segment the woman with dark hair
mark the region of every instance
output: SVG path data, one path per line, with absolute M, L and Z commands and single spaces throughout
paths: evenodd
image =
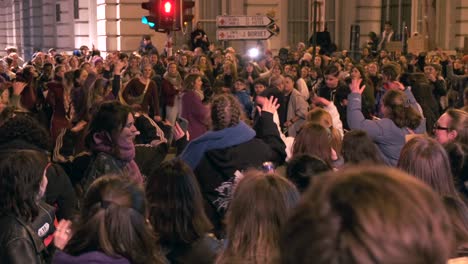
M 331 171 L 332 167 L 330 166 L 324 161 L 318 157 L 307 154 L 299 154 L 294 157 L 288 161 L 286 171 L 287 178 L 297 187 L 300 193 L 305 192 L 313 178 L 320 174 L 324 172 Z
M 350 71 L 350 75 L 349 84 L 353 80 L 361 80 L 361 84 L 366 86 L 363 92 L 362 99 L 363 106 L 362 104 L 363 113 L 366 118 L 369 118 L 375 114 L 375 90 L 373 84 L 368 80 L 363 67 L 359 65 L 352 65 Z
M 294 185 L 285 178 L 276 174 L 255 171 L 246 174 L 239 182 L 236 187 L 226 216 L 227 234 L 226 244 L 219 256 L 216 262 L 217 264 L 232 263 L 277 263 L 280 255 L 279 248 L 279 241 L 280 231 L 287 220 L 290 211 L 295 207 L 299 200 L 299 193 Z
M 309 73 L 311 84 L 310 96 L 311 96 L 312 98 L 313 94 L 318 94 L 318 89 L 322 83 L 323 81 L 323 74 L 321 69 L 317 67 L 310 67 Z
M 217 252 L 222 244 L 210 233 L 212 226 L 204 211 L 202 195 L 196 179 L 192 171 L 184 162 L 179 159 L 172 159 L 174 160 L 164 162 L 149 178 L 146 188 L 146 194 L 149 206 L 149 218 L 158 237 L 164 252 L 166 252 L 166 256 L 171 263 L 213 263 Z
M 243 70 L 239 75 L 239 77 L 245 80 L 248 86 L 248 90 L 251 95 L 257 95 L 254 88 L 255 84 L 254 84 L 257 79 L 258 77 L 259 79 L 259 74 L 253 62 L 248 62 Z
M 90 95 L 90 89 L 91 85 L 96 79 L 96 74 L 89 74 L 85 67 L 82 66 L 80 69 L 74 71 L 73 86 L 70 96 L 71 98 L 72 106 L 75 112 L 71 120 L 72 125 L 76 125 L 82 121 L 89 122 L 89 110 L 91 106 Z
M 417 136 L 408 141 L 401 150 L 400 158 L 398 162 L 398 167 L 424 182 L 433 188 L 436 192 L 442 196 L 445 195 L 461 199 L 459 194 L 455 187 L 450 164 L 447 154 L 444 149 L 443 146 L 433 139 L 425 136 Z
M 457 142 L 450 142 L 443 145 L 446 151 L 451 165 L 451 169 L 455 182 L 455 186 L 460 193 L 464 195 L 464 199 L 468 199 L 468 190 L 466 184 L 468 181 L 468 145 Z
M 45 263 L 48 256 L 47 250 L 40 237 L 41 233 L 33 227 L 33 222 L 38 218 L 41 207 L 39 202 L 45 192 L 47 184 L 47 180 L 44 169 L 47 168 L 47 157 L 40 152 L 28 150 L 19 150 L 0 154 L 0 199 L 0 257 L 2 263 L 17 263 L 40 264 Z M 48 225 L 44 231 L 52 230 Z
M 468 214 L 466 210 L 459 210 L 465 205 L 461 201 L 455 198 L 448 196 L 444 196 L 443 199 L 444 204 L 450 218 L 453 228 L 456 246 L 456 252 L 451 256 L 456 257 L 468 257 Z
M 12 152 L 23 150 L 28 150 L 40 152 L 46 157 L 50 155 L 48 151 L 50 148 L 50 140 L 47 131 L 33 118 L 26 115 L 16 115 L 6 119 L 4 123 L 0 125 L 0 155 L 7 155 Z M 56 214 L 58 219 L 66 218 L 70 218 L 75 214 L 77 207 L 77 200 L 70 179 L 60 165 L 51 163 L 45 172 L 49 183 L 45 195 L 45 201 L 50 205 L 56 207 Z
M 98 179 L 91 185 L 84 198 L 80 215 L 76 225 L 64 224 L 60 226 L 59 234 L 57 243 L 62 250 L 55 255 L 53 262 L 57 264 L 84 263 L 110 263 L 125 264 L 134 263 L 138 264 L 155 263 L 165 263 L 164 259 L 158 249 L 156 239 L 152 232 L 152 228 L 147 220 L 147 205 L 143 189 L 133 181 L 121 176 L 106 175 Z
M 223 231 L 222 221 L 228 202 L 237 171 L 245 170 L 251 167 L 260 167 L 263 162 L 271 161 L 279 165 L 283 163 L 286 157 L 285 146 L 280 136 L 276 125 L 273 121 L 273 113 L 279 108 L 273 96 L 262 105 L 260 116 L 253 129 L 246 125 L 242 120 L 243 111 L 238 101 L 234 96 L 226 94 L 214 96 L 211 103 L 211 120 L 212 130 L 207 132 L 198 138 L 190 142 L 180 156 L 194 171 L 200 185 L 204 199 L 207 203 L 205 209 L 218 234 Z
M 188 122 L 188 131 L 190 136 L 190 140 L 196 139 L 207 131 L 209 115 L 209 108 L 202 103 L 204 96 L 202 89 L 203 82 L 200 74 L 188 74 L 184 81 L 184 91 L 181 102 L 182 106 L 181 113 L 181 117 L 185 118 Z
M 380 151 L 366 132 L 362 130 L 352 130 L 344 135 L 343 140 L 342 149 L 342 153 L 344 160 L 345 164 L 351 164 L 356 165 L 360 163 L 377 165 L 384 164 Z
M 384 118 L 377 120 L 369 120 L 365 118 L 361 110 L 362 106 L 361 95 L 365 88 L 361 84 L 361 80 L 353 80 L 350 86 L 351 93 L 348 97 L 347 117 L 348 123 L 351 129 L 358 129 L 366 131 L 379 148 L 386 164 L 395 166 L 399 158 L 401 149 L 405 143 L 407 136 L 415 133 L 420 134 L 425 132 L 425 120 L 417 110 L 417 103 L 409 88 L 405 88 L 400 83 L 400 89 L 389 89 L 382 98 L 381 111 L 384 115 Z
M 133 140 L 139 133 L 134 124 L 134 118 L 129 108 L 116 101 L 111 102 L 106 102 L 101 105 L 90 121 L 85 139 L 85 143 L 87 147 L 93 154 L 92 160 L 82 180 L 84 190 L 97 178 L 110 173 L 124 176 L 125 174 L 138 183 L 143 183 L 143 177 L 137 165 L 134 160 L 135 156 L 135 148 Z

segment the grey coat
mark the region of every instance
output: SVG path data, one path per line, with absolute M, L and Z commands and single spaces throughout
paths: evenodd
M 351 93 L 348 97 L 347 116 L 347 120 L 350 128 L 355 130 L 359 129 L 367 132 L 379 149 L 385 162 L 389 165 L 396 166 L 400 155 L 401 150 L 406 141 L 406 136 L 413 133 L 422 134 L 426 132 L 426 121 L 424 118 L 418 127 L 413 131 L 405 127 L 401 128 L 397 127 L 391 119 L 387 118 L 383 118 L 379 120 L 369 120 L 364 117 L 361 111 L 361 94 L 357 93 Z M 407 95 L 410 105 L 419 111 L 418 105 L 413 95 L 409 89 L 406 89 L 405 94 Z
M 297 116 L 300 118 L 292 125 L 288 129 L 288 136 L 295 137 L 300 129 L 305 120 L 308 110 L 308 104 L 298 90 L 293 89 L 291 93 L 290 98 L 288 103 L 287 116 L 287 120 L 290 120 Z

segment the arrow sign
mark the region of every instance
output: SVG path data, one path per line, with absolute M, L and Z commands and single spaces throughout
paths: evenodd
M 272 33 L 272 32 L 265 28 L 251 29 L 245 29 L 239 28 L 241 29 L 218 29 L 217 32 L 217 39 L 220 40 L 263 40 L 268 39 L 275 34 Z
M 217 27 L 257 27 L 268 26 L 274 23 L 273 19 L 267 16 L 217 16 L 216 20 L 217 22 Z

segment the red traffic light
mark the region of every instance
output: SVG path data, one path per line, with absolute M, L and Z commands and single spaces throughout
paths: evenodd
M 173 10 L 173 5 L 171 1 L 164 1 L 163 4 L 163 12 L 166 14 L 171 14 Z

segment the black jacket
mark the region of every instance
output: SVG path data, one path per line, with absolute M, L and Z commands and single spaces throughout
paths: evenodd
M 207 214 L 214 226 L 216 235 L 219 237 L 223 229 L 222 221 L 231 193 L 236 171 L 241 172 L 250 168 L 260 168 L 263 162 L 267 161 L 271 161 L 280 166 L 286 158 L 285 145 L 279 135 L 279 132 L 273 120 L 273 115 L 269 113 L 263 113 L 253 128 L 256 132 L 256 137 L 249 141 L 238 145 L 226 148 L 213 150 L 206 152 L 194 171 L 199 183 L 205 202 L 205 206 Z
M 35 264 L 46 263 L 47 250 L 41 239 L 35 233 L 30 226 L 14 216 L 2 216 L 0 219 L 0 257 L 1 263 L 17 264 Z
M 52 164 L 47 170 L 46 174 L 48 181 L 45 196 L 45 201 L 52 206 L 57 206 L 57 210 L 56 215 L 58 219 L 71 219 L 77 211 L 77 206 L 78 204 L 75 192 L 68 176 L 59 164 Z M 24 140 L 16 139 L 0 145 L 0 153 L 7 153 L 16 150 L 34 150 L 48 155 L 45 151 Z
M 172 248 L 172 249 L 166 256 L 170 263 L 175 264 L 210 264 L 215 262 L 218 253 L 222 246 L 222 241 L 218 240 L 211 234 L 207 234 L 188 245 L 178 245 Z

